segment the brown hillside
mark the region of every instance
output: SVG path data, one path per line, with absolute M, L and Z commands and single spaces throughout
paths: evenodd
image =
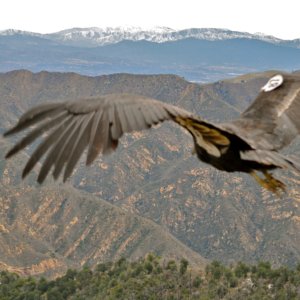
M 171 124 L 164 124 L 158 128 L 124 137 L 117 152 L 109 157 L 100 158 L 89 168 L 79 167 L 70 182 L 74 187 L 86 191 L 128 211 L 147 218 L 162 226 L 187 246 L 206 258 L 230 262 L 240 260 L 251 262 L 259 260 L 269 260 L 275 264 L 285 264 L 294 265 L 300 258 L 300 212 L 298 207 L 300 199 L 299 177 L 283 172 L 278 172 L 277 176 L 288 183 L 290 192 L 279 199 L 258 187 L 251 177 L 238 173 L 230 174 L 220 172 L 200 163 L 191 153 L 191 138 L 179 128 Z M 24 71 L 1 74 L 0 79 L 1 113 L 1 128 L 10 126 L 22 112 L 30 106 L 44 101 L 68 99 L 114 92 L 131 92 L 153 97 L 175 104 L 196 112 L 204 118 L 217 121 L 228 120 L 237 116 L 250 102 L 271 73 L 252 74 L 203 86 L 187 82 L 180 77 L 171 75 L 143 76 L 123 74 L 95 77 L 86 77 L 75 74 L 51 73 L 44 72 L 36 74 Z M 19 182 L 23 162 L 16 166 L 19 172 L 13 180 Z M 22 184 L 32 187 L 34 174 Z M 299 151 L 298 143 L 294 143 L 293 152 Z
M 205 263 L 205 259 L 185 246 L 160 226 L 146 219 L 125 211 L 85 192 L 77 190 L 69 184 L 56 184 L 50 181 L 45 186 L 37 186 L 28 182 L 20 183 L 17 179 L 18 167 L 25 158 L 24 153 L 21 159 L 6 162 L 2 160 L 0 184 L 0 221 L 0 269 L 6 269 L 23 274 L 43 275 L 54 276 L 61 274 L 68 268 L 80 267 L 86 264 L 93 266 L 98 263 L 117 259 L 121 257 L 132 259 L 144 257 L 149 251 L 166 258 L 179 259 L 184 256 L 191 264 L 203 267 Z M 0 146 L 1 152 L 7 149 L 6 142 L 0 139 Z

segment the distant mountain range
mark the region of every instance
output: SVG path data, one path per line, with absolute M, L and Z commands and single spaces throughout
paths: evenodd
M 135 41 L 139 41 L 143 40 L 152 42 L 161 43 L 191 38 L 195 39 L 212 41 L 234 39 L 254 39 L 276 44 L 293 47 L 300 48 L 300 39 L 290 40 L 284 40 L 273 36 L 260 33 L 250 34 L 252 33 L 235 31 L 226 29 L 210 28 L 192 28 L 181 30 L 176 30 L 166 27 L 155 27 L 151 29 L 144 29 L 140 27 L 109 27 L 103 28 L 92 27 L 88 28 L 76 28 L 68 29 L 53 33 L 47 34 L 43 34 L 12 29 L 0 31 L 0 35 L 15 35 L 36 36 L 74 46 L 102 46 L 117 43 L 126 40 Z
M 300 68 L 300 40 L 282 40 L 275 37 L 261 34 L 253 34 L 213 28 L 191 29 L 176 31 L 169 28 L 156 28 L 149 30 L 143 30 L 139 28 L 74 28 L 50 34 L 43 34 L 20 31 L 11 29 L 0 32 L 0 72 L 22 69 L 28 69 L 35 72 L 44 70 L 51 71 L 63 71 L 76 72 L 87 75 L 96 75 L 116 73 L 161 74 L 171 73 L 182 76 L 191 81 L 206 82 L 213 81 L 249 72 L 271 69 L 281 69 L 289 71 Z

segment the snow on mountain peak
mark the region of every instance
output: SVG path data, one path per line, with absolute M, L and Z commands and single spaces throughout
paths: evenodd
M 124 27 L 106 27 L 100 28 L 96 27 L 84 28 L 74 28 L 65 30 L 52 34 L 55 38 L 62 41 L 81 42 L 89 42 L 95 45 L 102 45 L 115 43 L 119 42 L 123 40 L 131 40 L 135 41 L 140 40 L 157 41 L 161 41 L 160 36 L 175 32 L 174 30 L 166 27 L 160 27 L 146 28 L 130 26 L 126 26 Z
M 94 45 L 102 45 L 116 43 L 125 40 L 130 40 L 134 41 L 143 40 L 161 43 L 161 42 L 174 41 L 182 39 L 191 38 L 209 40 L 213 41 L 218 40 L 231 39 L 238 38 L 257 39 L 274 43 L 278 43 L 283 40 L 263 34 L 252 34 L 245 32 L 232 31 L 227 29 L 209 28 L 192 28 L 180 30 L 176 30 L 166 27 L 160 27 L 146 28 L 130 26 L 126 26 L 124 27 L 106 27 L 100 28 L 96 27 L 86 28 L 74 28 L 58 32 L 54 34 L 57 39 L 62 41 L 83 42 L 88 42 Z
M 160 43 L 164 42 L 173 41 L 190 38 L 213 41 L 218 40 L 237 39 L 235 38 L 256 39 L 275 44 L 294 41 L 285 41 L 272 36 L 261 33 L 257 33 L 253 34 L 245 32 L 234 31 L 226 29 L 212 28 L 191 28 L 180 30 L 176 30 L 166 27 L 154 27 L 146 28 L 131 26 L 124 26 L 122 27 L 105 27 L 73 28 L 49 34 L 41 34 L 11 29 L 0 31 L 0 35 L 16 35 L 14 34 L 37 36 L 74 45 L 87 46 L 100 46 L 117 43 L 124 40 L 138 41 L 142 40 Z
M 26 31 L 15 29 L 7 29 L 5 30 L 1 30 L 0 33 L 0 37 L 1 35 L 5 36 L 20 35 L 40 36 L 42 36 L 42 34 L 33 32 Z

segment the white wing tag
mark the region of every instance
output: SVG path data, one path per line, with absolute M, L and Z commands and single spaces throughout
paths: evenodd
M 282 75 L 278 74 L 279 75 L 276 75 L 269 80 L 266 85 L 261 88 L 264 92 L 269 92 L 277 88 L 282 85 L 282 84 L 284 80 Z

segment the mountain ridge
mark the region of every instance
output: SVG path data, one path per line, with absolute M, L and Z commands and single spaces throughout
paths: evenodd
M 142 74 L 176 74 L 191 81 L 200 82 L 210 82 L 251 72 L 263 71 L 270 69 L 278 69 L 289 71 L 300 69 L 300 49 L 253 39 L 233 39 L 210 41 L 191 38 L 161 43 L 156 43 L 144 40 L 134 41 L 125 40 L 112 44 L 94 47 L 81 47 L 66 45 L 54 40 L 45 39 L 37 36 L 9 35 L 0 35 L 0 73 L 18 69 L 28 69 L 34 72 L 45 70 L 55 72 L 74 72 L 91 76 L 119 73 Z
M 124 136 L 120 141 L 118 150 L 110 156 L 98 158 L 92 166 L 86 169 L 84 159 L 79 163 L 73 176 L 67 184 L 91 194 L 129 212 L 151 220 L 166 230 L 182 243 L 206 259 L 219 260 L 229 263 L 239 260 L 254 263 L 258 260 L 269 260 L 275 265 L 287 264 L 291 266 L 300 260 L 300 215 L 299 208 L 300 194 L 299 189 L 300 181 L 299 176 L 280 171 L 275 176 L 287 183 L 289 193 L 278 199 L 262 189 L 248 176 L 239 173 L 229 174 L 218 171 L 202 163 L 195 157 L 191 155 L 192 147 L 191 137 L 170 122 L 149 130 Z M 256 73 L 203 85 L 188 82 L 178 76 L 172 75 L 143 75 L 117 74 L 93 77 L 83 76 L 73 73 L 52 73 L 48 72 L 34 73 L 27 71 L 15 71 L 0 75 L 0 133 L 12 126 L 23 111 L 34 105 L 48 101 L 69 100 L 112 93 L 132 93 L 139 94 L 179 106 L 198 114 L 204 119 L 220 122 L 233 119 L 254 99 L 260 89 L 274 72 Z M 21 182 L 21 170 L 24 163 L 24 156 L 20 155 L 9 161 L 0 160 L 0 167 L 9 164 L 3 177 L 4 182 L 13 187 Z M 54 211 L 63 211 L 61 207 L 63 198 L 54 201 L 58 191 L 52 190 L 50 177 L 46 184 L 47 193 L 52 195 L 48 200 L 50 210 L 46 215 L 55 215 Z M 35 187 L 36 174 L 32 172 L 22 184 Z M 300 151 L 297 142 L 290 150 L 297 155 Z M 60 249 L 67 248 L 67 240 L 65 245 L 61 239 Z M 53 227 L 53 220 L 50 227 L 45 221 L 42 228 Z M 46 230 L 44 236 L 56 236 Z M 67 203 L 76 203 L 69 196 Z M 30 210 L 36 211 L 36 203 Z M 13 208 L 8 215 L 13 217 Z M 55 247 L 55 238 L 51 247 Z M 33 150 L 29 146 L 28 153 Z
M 20 30 L 10 29 L 0 31 L 0 35 L 16 35 L 14 34 L 36 36 L 73 45 L 84 46 L 100 46 L 117 43 L 124 40 L 138 41 L 143 40 L 160 43 L 175 41 L 182 39 L 191 38 L 214 41 L 221 40 L 241 38 L 262 40 L 263 41 L 276 44 L 280 44 L 292 47 L 300 48 L 300 43 L 299 39 L 287 40 L 282 39 L 261 33 L 251 33 L 218 28 L 191 28 L 176 30 L 166 27 L 156 27 L 147 29 L 139 27 L 128 27 L 103 27 L 71 28 L 52 33 L 43 34 L 34 32 L 29 32 Z

